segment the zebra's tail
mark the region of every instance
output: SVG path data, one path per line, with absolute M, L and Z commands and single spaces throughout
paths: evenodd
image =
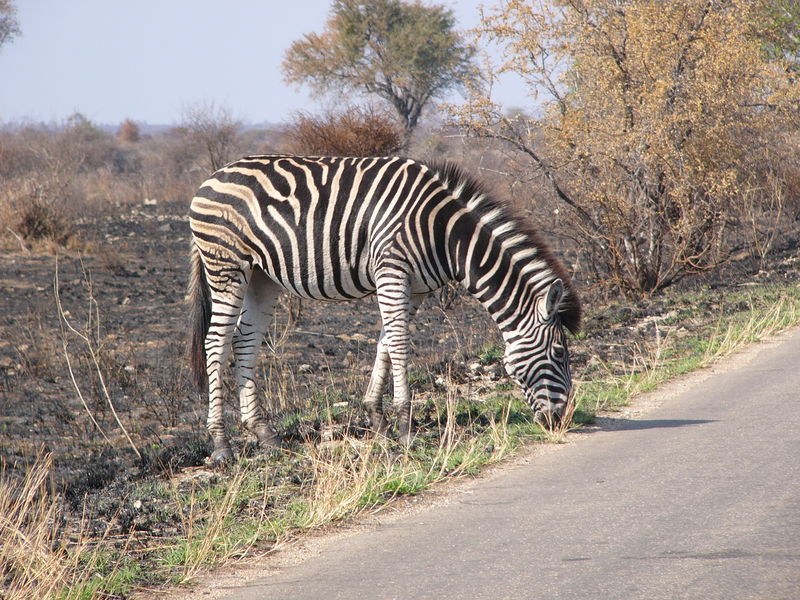
M 201 392 L 206 389 L 208 382 L 205 348 L 205 340 L 210 327 L 211 311 L 211 302 L 210 291 L 200 253 L 196 245 L 192 243 L 191 254 L 191 272 L 187 296 L 190 314 L 190 337 L 188 345 L 188 350 L 192 382 Z

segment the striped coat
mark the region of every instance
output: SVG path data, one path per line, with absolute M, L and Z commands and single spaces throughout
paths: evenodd
M 409 349 L 408 323 L 425 295 L 449 281 L 457 281 L 486 308 L 500 329 L 506 344 L 505 367 L 523 389 L 534 411 L 558 417 L 570 395 L 571 383 L 564 328 L 577 332 L 582 314 L 577 295 L 564 269 L 525 220 L 489 196 L 476 181 L 451 164 L 431 165 L 399 157 L 363 158 L 251 156 L 223 167 L 202 185 L 191 203 L 192 261 L 189 300 L 192 310 L 192 339 L 190 347 L 195 382 L 209 391 L 209 430 L 214 440 L 214 460 L 226 460 L 233 456 L 222 426 L 222 371 L 232 351 L 235 360 L 242 419 L 265 446 L 275 441 L 256 395 L 253 375 L 259 347 L 271 320 L 276 299 L 285 291 L 309 299 L 344 300 L 377 294 L 383 326 L 365 402 L 374 431 L 384 433 L 388 427 L 381 400 L 391 374 L 400 439 L 411 440 L 411 405 L 406 373 Z

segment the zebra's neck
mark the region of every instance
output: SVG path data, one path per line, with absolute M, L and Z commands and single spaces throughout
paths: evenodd
M 456 227 L 451 228 L 452 234 L 449 243 L 454 278 L 486 308 L 506 339 L 526 330 L 533 325 L 535 299 L 558 275 L 552 270 L 547 259 L 547 249 L 538 245 L 527 232 L 521 231 L 514 219 L 505 219 L 502 211 L 495 209 L 482 214 L 467 210 L 463 214 Z

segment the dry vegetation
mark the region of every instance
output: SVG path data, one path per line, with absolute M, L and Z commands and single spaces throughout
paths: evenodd
M 288 142 L 286 150 L 291 153 L 328 156 L 383 156 L 395 154 L 400 150 L 403 142 L 403 134 L 401 130 L 386 113 L 374 108 L 354 106 L 338 112 L 329 112 L 320 116 L 302 113 L 296 116 L 293 124 L 287 131 Z

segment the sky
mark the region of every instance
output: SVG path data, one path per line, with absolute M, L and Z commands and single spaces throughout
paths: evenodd
M 283 83 L 280 64 L 287 47 L 306 33 L 321 31 L 329 14 L 330 0 L 251 0 L 232 2 L 209 0 L 16 0 L 17 15 L 22 35 L 0 48 L 0 123 L 19 122 L 59 123 L 77 111 L 96 124 L 115 124 L 127 118 L 152 124 L 178 124 L 187 108 L 212 105 L 228 110 L 234 118 L 250 124 L 286 122 L 297 111 L 318 112 L 330 105 L 310 95 L 307 88 Z M 491 5 L 493 0 L 437 0 L 455 11 L 458 30 L 478 25 L 480 4 Z M 532 103 L 519 82 L 506 77 L 494 89 L 494 98 L 504 105 L 524 108 Z M 454 94 L 446 100 L 458 102 L 459 96 Z

